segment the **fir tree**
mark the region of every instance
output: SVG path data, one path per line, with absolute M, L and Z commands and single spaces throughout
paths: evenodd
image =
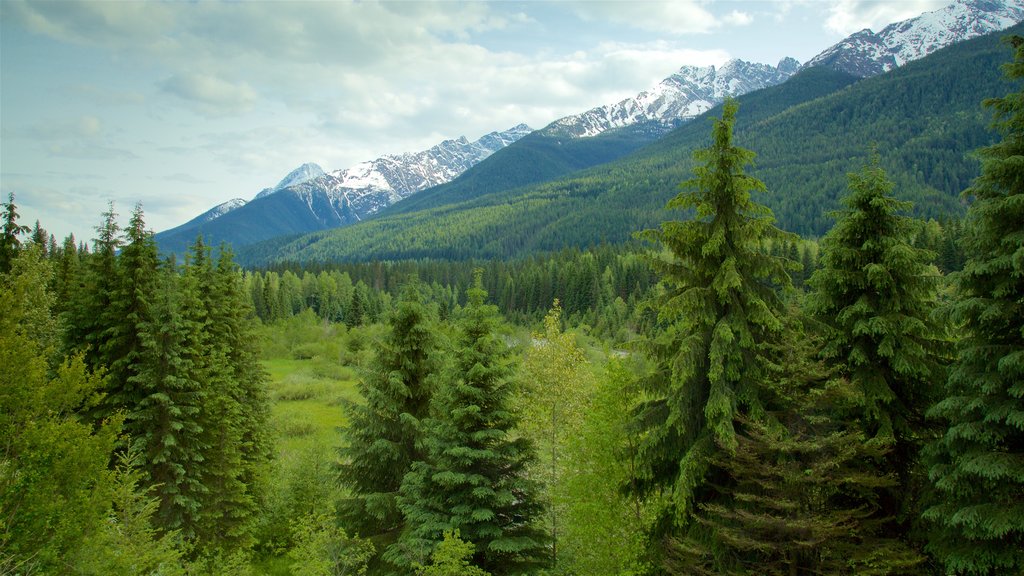
M 884 455 L 886 447 L 866 441 L 858 419 L 846 419 L 847 414 L 856 413 L 864 403 L 860 391 L 844 378 L 837 378 L 816 356 L 820 345 L 795 322 L 789 322 L 786 336 L 771 347 L 777 360 L 764 388 L 772 418 L 757 420 L 742 418 L 736 451 L 731 454 L 720 452 L 713 456 L 712 464 L 725 472 L 729 481 L 722 483 L 725 499 L 698 504 L 696 535 L 674 542 L 670 555 L 670 566 L 686 573 L 714 575 L 866 575 L 917 574 L 924 557 L 883 530 L 891 512 L 886 512 L 877 496 L 878 489 L 895 487 L 895 477 L 878 471 L 873 463 Z
M 14 195 L 12 191 L 8 196 L 8 202 L 0 205 L 3 209 L 2 216 L 3 227 L 0 231 L 0 273 L 5 273 L 10 271 L 12 263 L 20 246 L 19 236 L 29 232 L 31 228 L 17 223 L 18 215 L 14 199 Z
M 180 530 L 185 537 L 195 538 L 201 505 L 207 490 L 203 483 L 207 444 L 203 436 L 201 414 L 207 394 L 204 384 L 204 339 L 202 328 L 193 311 L 201 308 L 198 287 L 192 278 L 179 276 L 173 262 L 164 262 L 158 273 L 158 289 L 153 296 L 151 318 L 138 327 L 142 348 L 139 366 L 132 379 L 142 396 L 129 415 L 137 434 L 132 439 L 141 457 L 140 465 L 154 491 L 158 503 L 153 515 L 153 522 L 163 530 Z
M 518 574 L 542 564 L 547 556 L 544 531 L 535 525 L 543 512 L 534 483 L 526 477 L 527 464 L 535 457 L 530 442 L 513 433 L 518 419 L 511 410 L 513 371 L 508 344 L 499 336 L 496 306 L 484 304 L 486 294 L 478 271 L 458 328 L 455 358 L 445 372 L 431 404 L 431 418 L 426 422 L 423 443 L 427 453 L 402 480 L 399 503 L 408 523 L 398 542 L 387 553 L 396 563 L 423 563 L 437 548 L 448 530 L 458 530 L 462 538 L 475 545 L 473 564 L 493 574 Z
M 427 416 L 431 395 L 431 379 L 437 369 L 435 325 L 432 315 L 420 300 L 419 287 L 412 282 L 404 289 L 402 298 L 388 320 L 390 330 L 377 349 L 377 354 L 366 376 L 359 382 L 358 387 L 365 403 L 346 403 L 345 408 L 349 423 L 343 431 L 344 446 L 341 450 L 340 479 L 351 490 L 351 498 L 342 503 L 342 514 L 348 526 L 364 537 L 376 536 L 379 550 L 395 540 L 404 520 L 396 500 L 402 479 L 414 462 L 423 459 L 421 420 Z
M 199 295 L 198 307 L 185 312 L 190 320 L 200 326 L 202 335 L 198 368 L 205 394 L 199 419 L 205 451 L 201 476 L 205 491 L 196 528 L 196 536 L 208 550 L 232 551 L 253 544 L 252 533 L 260 503 L 260 470 L 270 456 L 265 434 L 269 411 L 263 374 L 253 344 L 248 305 L 243 300 L 240 279 L 229 252 L 222 251 L 218 263 L 214 263 L 209 249 L 199 237 L 193 246 L 185 270 L 186 282 L 192 282 Z
M 140 335 L 142 326 L 153 323 L 152 303 L 157 289 L 158 252 L 152 233 L 146 230 L 141 206 L 137 205 L 133 212 L 124 236 L 125 244 L 115 262 L 116 277 L 113 294 L 108 295 L 109 304 L 100 314 L 100 326 L 99 355 L 100 363 L 107 368 L 107 397 L 103 400 L 109 412 L 134 410 L 141 398 L 136 376 L 140 369 L 142 346 Z M 130 436 L 138 436 L 141 431 L 130 418 L 126 425 L 126 430 Z
M 902 525 L 916 516 L 915 503 L 919 491 L 917 469 L 920 448 L 929 433 L 923 415 L 933 398 L 935 383 L 941 381 L 944 349 L 942 328 L 930 319 L 935 309 L 940 274 L 932 262 L 933 254 L 912 244 L 924 223 L 900 213 L 910 209 L 910 203 L 897 201 L 891 194 L 892 187 L 875 153 L 871 160 L 860 172 L 849 175 L 849 193 L 845 199 L 846 210 L 839 212 L 836 226 L 822 239 L 821 265 L 808 282 L 812 290 L 808 299 L 808 310 L 830 328 L 823 354 L 863 393 L 865 434 L 872 440 L 891 448 L 882 465 L 883 471 L 897 474 L 899 485 L 886 492 L 887 508 L 900 512 Z M 904 524 L 898 531 L 909 530 Z
M 643 495 L 667 490 L 673 501 L 654 531 L 665 534 L 687 524 L 697 501 L 713 500 L 715 489 L 708 478 L 712 458 L 719 451 L 733 452 L 737 446 L 735 422 L 740 414 L 757 419 L 764 411 L 761 393 L 766 361 L 761 346 L 781 334 L 782 305 L 777 291 L 790 285 L 784 258 L 768 255 L 762 248 L 768 240 L 781 241 L 791 238 L 773 226 L 771 212 L 751 199 L 751 191 L 764 191 L 764 184 L 742 171 L 753 159 L 754 153 L 733 145 L 731 134 L 738 104 L 728 100 L 721 119 L 714 122 L 712 147 L 694 153 L 699 162 L 694 178 L 682 184 L 683 191 L 667 204 L 668 209 L 694 209 L 693 219 L 664 222 L 659 230 L 647 231 L 646 238 L 660 242 L 665 251 L 651 262 L 662 281 L 651 307 L 657 311 L 661 332 L 645 344 L 655 364 L 643 384 L 650 399 L 639 406 L 637 426 L 644 431 L 638 457 L 640 467 L 634 489 Z
M 961 273 L 955 275 L 957 291 L 951 314 L 964 333 L 946 386 L 945 397 L 932 408 L 929 415 L 942 419 L 948 426 L 943 436 L 931 446 L 930 478 L 940 501 L 923 514 L 936 528 L 928 549 L 945 563 L 948 574 L 1018 574 L 1024 571 L 1024 162 L 1024 90 L 984 102 L 995 111 L 996 127 L 1004 134 L 1001 142 L 982 149 L 982 174 L 964 194 L 974 197 L 965 226 L 966 251 L 969 257 Z M 1018 81 L 1024 78 L 1024 38 L 1015 36 L 1008 39 L 1015 52 L 1014 61 L 1004 67 L 1009 78 Z

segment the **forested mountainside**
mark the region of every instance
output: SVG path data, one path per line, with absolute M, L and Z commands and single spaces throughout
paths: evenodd
M 998 68 L 1005 52 L 998 33 L 957 44 L 885 74 L 854 82 L 851 76 L 822 68 L 810 68 L 777 86 L 739 97 L 740 109 L 735 134 L 758 155 L 752 172 L 764 180 L 769 190 L 758 197 L 771 208 L 782 228 L 810 236 L 822 235 L 832 223 L 828 213 L 837 208 L 847 174 L 861 164 L 874 146 L 896 185 L 897 197 L 913 201 L 917 215 L 940 219 L 962 215 L 961 190 L 978 174 L 979 166 L 970 151 L 993 140 L 989 120 L 978 101 L 978 94 L 1000 94 L 1009 88 Z M 449 204 L 441 190 L 423 195 L 423 209 L 403 211 L 399 205 L 375 219 L 352 227 L 255 245 L 239 253 L 243 262 L 358 260 L 420 258 L 516 257 L 538 251 L 629 240 L 634 232 L 654 225 L 662 208 L 692 167 L 692 152 L 707 143 L 708 121 L 698 118 L 627 158 L 548 182 L 466 198 L 456 193 Z M 487 170 L 487 160 L 477 170 Z

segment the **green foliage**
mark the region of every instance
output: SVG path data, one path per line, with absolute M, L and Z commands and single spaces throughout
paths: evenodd
M 630 410 L 636 403 L 636 368 L 627 358 L 608 358 L 603 375 L 597 378 L 586 407 L 585 416 L 567 440 L 564 468 L 572 471 L 563 475 L 561 495 L 564 511 L 560 542 L 559 568 L 570 574 L 619 576 L 646 573 L 645 551 L 648 545 L 644 532 L 662 503 L 661 498 L 654 497 L 645 501 L 635 494 L 624 493 L 623 488 L 630 486 L 637 475 L 636 449 L 640 438 L 630 421 Z
M 94 575 L 99 576 L 113 574 L 129 576 L 146 576 L 155 574 L 171 576 L 186 574 L 179 533 L 175 531 L 159 532 L 153 527 L 152 522 L 159 506 L 159 500 L 150 495 L 151 490 L 144 487 L 145 475 L 139 467 L 143 464 L 141 454 L 130 447 L 127 451 L 119 453 L 112 484 L 113 505 L 106 519 L 88 539 L 85 548 L 72 559 L 75 574 Z
M 577 345 L 573 334 L 561 331 L 561 307 L 557 299 L 544 321 L 544 332 L 535 334 L 523 362 L 522 391 L 515 400 L 522 407 L 517 411 L 522 415 L 519 430 L 537 446 L 538 458 L 531 468 L 531 476 L 543 480 L 542 497 L 548 508 L 545 520 L 551 539 L 553 566 L 559 563 L 559 539 L 561 518 L 572 499 L 563 486 L 563 478 L 566 474 L 565 449 L 572 438 L 578 438 L 595 384 L 590 368 L 583 352 Z
M 510 408 L 514 377 L 509 348 L 498 332 L 499 322 L 495 306 L 484 304 L 485 294 L 479 272 L 460 318 L 453 357 L 441 377 L 431 405 L 431 418 L 424 423 L 424 458 L 418 459 L 403 479 L 398 503 L 406 519 L 406 528 L 388 554 L 397 563 L 423 563 L 442 540 L 445 531 L 456 529 L 476 546 L 474 564 L 495 574 L 519 574 L 544 562 L 544 534 L 532 525 L 543 509 L 536 499 L 536 484 L 526 477 L 527 466 L 535 455 L 527 440 L 514 434 L 517 418 Z
M 837 378 L 815 357 L 820 344 L 790 321 L 786 335 L 770 346 L 775 361 L 771 378 L 766 379 L 764 394 L 770 397 L 768 418 L 738 418 L 737 448 L 732 454 L 720 451 L 711 456 L 711 465 L 725 472 L 727 481 L 719 481 L 724 497 L 697 504 L 695 529 L 670 545 L 668 567 L 696 574 L 766 575 L 815 574 L 918 574 L 923 558 L 898 539 L 885 534 L 884 525 L 891 512 L 876 496 L 878 489 L 895 487 L 896 478 L 874 467 L 885 451 L 876 443 L 865 442 L 858 420 L 845 417 L 862 407 L 863 395 L 845 379 Z
M 936 395 L 935 382 L 942 380 L 946 351 L 944 328 L 933 320 L 941 276 L 932 262 L 935 254 L 914 246 L 915 238 L 921 234 L 925 224 L 900 213 L 909 209 L 909 203 L 897 201 L 891 193 L 893 187 L 876 157 L 858 173 L 849 174 L 850 191 L 844 202 L 848 209 L 838 213 L 837 223 L 821 242 L 820 267 L 809 280 L 808 310 L 828 328 L 823 354 L 864 397 L 864 433 L 873 441 L 890 448 L 879 468 L 896 475 L 897 484 L 882 489 L 883 510 L 896 513 L 894 532 L 908 534 L 918 515 L 917 504 L 922 490 L 923 474 L 918 463 L 921 446 L 933 432 L 923 416 Z
M 962 272 L 955 276 L 957 292 L 950 314 L 964 335 L 942 399 L 929 412 L 948 426 L 944 435 L 931 446 L 930 477 L 939 501 L 923 513 L 936 529 L 928 547 L 952 574 L 1011 574 L 1024 570 L 1024 389 L 1024 200 L 1024 92 L 1018 91 L 984 102 L 995 111 L 996 125 L 1003 137 L 1001 142 L 981 150 L 984 171 L 964 195 L 974 197 L 966 223 L 965 243 L 968 259 Z M 1007 76 L 1018 83 L 1024 78 L 1024 38 L 1013 36 L 1008 40 L 1015 53 L 1013 62 L 1005 66 Z
M 8 196 L 8 201 L 0 205 L 3 209 L 0 214 L 3 224 L 0 234 L 0 273 L 6 273 L 10 271 L 12 263 L 18 251 L 20 244 L 19 236 L 30 231 L 28 227 L 17 223 L 18 218 L 17 209 L 14 203 L 14 195 L 12 191 Z
M 374 553 L 374 547 L 369 541 L 350 537 L 339 527 L 331 516 L 326 514 L 313 514 L 300 519 L 294 527 L 295 546 L 289 553 L 293 573 L 312 576 L 364 576 L 367 572 L 367 565 Z
M 474 553 L 473 543 L 461 541 L 458 530 L 446 530 L 443 535 L 443 539 L 431 556 L 431 563 L 426 566 L 415 566 L 417 576 L 491 576 L 488 572 L 470 563 Z
M 661 277 L 660 289 L 651 305 L 657 310 L 661 331 L 645 345 L 654 365 L 642 384 L 648 397 L 637 409 L 637 425 L 644 431 L 639 450 L 639 477 L 633 488 L 643 495 L 666 489 L 671 493 L 675 511 L 668 511 L 670 523 L 685 527 L 697 501 L 713 499 L 714 488 L 705 482 L 711 459 L 719 450 L 730 454 L 737 446 L 735 419 L 742 414 L 757 419 L 764 410 L 761 390 L 767 361 L 761 345 L 780 336 L 782 307 L 777 291 L 789 285 L 785 259 L 764 253 L 762 246 L 766 240 L 788 238 L 772 224 L 771 211 L 751 200 L 751 190 L 764 190 L 764 184 L 742 172 L 753 159 L 753 152 L 732 145 L 732 131 L 737 105 L 731 100 L 715 125 L 713 145 L 695 154 L 703 164 L 695 170 L 695 177 L 682 185 L 683 190 L 667 207 L 696 210 L 695 219 L 664 222 L 659 230 L 648 231 L 645 237 L 659 242 L 665 250 L 650 261 Z
M 397 505 L 397 496 L 403 478 L 415 462 L 423 458 L 421 422 L 428 414 L 433 376 L 437 369 L 435 326 L 431 312 L 421 303 L 417 284 L 410 282 L 388 322 L 390 331 L 377 348 L 376 358 L 357 387 L 365 403 L 345 402 L 344 407 L 350 423 L 342 432 L 344 444 L 341 450 L 340 478 L 352 494 L 342 505 L 342 515 L 347 526 L 361 536 L 385 535 L 385 540 L 395 538 L 404 521 Z
M 116 417 L 95 426 L 80 420 L 76 411 L 96 404 L 103 383 L 100 375 L 89 371 L 79 354 L 53 364 L 55 336 L 49 306 L 53 297 L 45 290 L 51 269 L 41 258 L 39 247 L 31 247 L 14 257 L 10 274 L 0 274 L 0 436 L 4 440 L 0 446 L 0 573 L 59 573 L 67 570 L 66 559 L 74 556 L 98 527 L 110 502 L 110 475 L 106 467 L 121 424 Z

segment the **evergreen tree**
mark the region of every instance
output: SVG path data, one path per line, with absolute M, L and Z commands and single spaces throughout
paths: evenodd
M 716 490 L 710 463 L 717 452 L 737 449 L 736 422 L 740 414 L 757 420 L 764 411 L 761 390 L 767 361 L 761 345 L 781 335 L 782 305 L 777 291 L 790 285 L 785 259 L 767 254 L 762 247 L 770 240 L 781 241 L 791 238 L 773 226 L 770 210 L 750 200 L 751 191 L 764 191 L 764 184 L 742 171 L 754 158 L 753 152 L 734 146 L 731 138 L 738 104 L 728 100 L 721 119 L 714 122 L 712 146 L 694 153 L 700 163 L 693 179 L 683 183 L 683 191 L 666 205 L 671 209 L 694 209 L 693 219 L 664 222 L 659 230 L 647 231 L 646 238 L 660 242 L 665 251 L 651 263 L 662 279 L 651 307 L 656 310 L 661 329 L 645 346 L 655 365 L 642 383 L 649 398 L 637 408 L 638 425 L 643 432 L 637 482 L 631 487 L 642 495 L 668 492 L 672 500 L 654 532 L 665 533 L 687 525 L 696 501 L 713 501 Z
M 184 537 L 195 538 L 200 510 L 208 488 L 203 483 L 207 442 L 204 438 L 201 415 L 208 392 L 205 388 L 204 329 L 194 312 L 202 307 L 198 288 L 193 278 L 179 276 L 173 262 L 164 262 L 158 273 L 158 290 L 153 296 L 150 318 L 138 327 L 142 347 L 138 369 L 131 379 L 140 392 L 140 399 L 129 415 L 137 433 L 131 438 L 142 459 L 140 465 L 155 493 L 157 507 L 152 516 L 154 523 L 164 530 L 180 530 Z
M 530 442 L 513 432 L 518 419 L 511 410 L 513 371 L 509 347 L 498 333 L 497 307 L 483 303 L 486 296 L 479 271 L 473 285 L 467 292 L 468 301 L 458 327 L 454 361 L 447 368 L 431 403 L 431 417 L 424 426 L 425 458 L 418 460 L 402 481 L 399 504 L 408 524 L 397 542 L 387 553 L 396 563 L 424 563 L 442 541 L 446 530 L 459 530 L 461 537 L 475 545 L 474 565 L 496 575 L 517 574 L 536 568 L 547 560 L 544 531 L 534 525 L 544 510 L 535 495 L 537 485 L 526 476 L 526 467 L 535 456 Z
M 120 228 L 117 222 L 117 216 L 112 202 L 102 216 L 104 221 L 96 228 L 98 237 L 94 240 L 94 250 L 84 258 L 84 270 L 77 289 L 73 293 L 73 300 L 67 312 L 66 346 L 70 350 L 83 352 L 87 365 L 94 369 L 104 366 L 107 359 L 103 354 L 102 349 L 107 337 L 107 323 L 112 317 L 108 314 L 119 287 L 119 278 L 116 256 L 121 245 Z M 105 403 L 103 407 L 93 411 L 95 417 L 101 419 L 110 413 L 110 405 Z
M 421 422 L 428 414 L 433 376 L 437 369 L 435 323 L 431 313 L 421 302 L 418 284 L 410 283 L 388 321 L 390 330 L 377 349 L 377 355 L 358 388 L 366 403 L 345 403 L 348 425 L 343 431 L 344 444 L 341 450 L 340 478 L 351 492 L 351 497 L 341 504 L 345 525 L 363 537 L 375 536 L 378 551 L 394 541 L 404 521 L 396 500 L 402 480 L 415 461 L 423 460 Z
M 133 411 L 141 400 L 137 375 L 140 370 L 142 349 L 141 334 L 143 325 L 153 325 L 152 303 L 157 289 L 158 252 L 152 233 L 146 230 L 141 205 L 136 205 L 124 236 L 125 244 L 115 262 L 116 276 L 113 293 L 108 295 L 109 305 L 101 311 L 100 322 L 101 338 L 99 342 L 100 363 L 107 368 L 107 393 L 104 403 L 108 412 Z M 126 432 L 133 437 L 139 436 L 148 424 L 143 422 L 139 428 L 130 417 L 126 424 Z
M 810 312 L 830 328 L 823 354 L 863 393 L 865 433 L 869 439 L 891 447 L 881 469 L 896 474 L 899 484 L 886 492 L 887 508 L 900 511 L 902 524 L 917 516 L 915 502 L 920 490 L 917 469 L 920 448 L 928 433 L 923 414 L 933 399 L 936 382 L 941 381 L 944 349 L 942 328 L 930 318 L 935 310 L 940 274 L 932 262 L 933 254 L 912 244 L 924 223 L 900 213 L 910 209 L 909 203 L 896 200 L 891 194 L 892 186 L 874 153 L 871 162 L 858 173 L 849 174 L 849 193 L 845 200 L 846 210 L 839 212 L 836 225 L 822 240 L 821 266 L 808 282 L 812 290 L 807 301 Z
M 5 273 L 10 271 L 12 263 L 20 246 L 19 236 L 29 232 L 29 227 L 17 224 L 18 216 L 13 193 L 8 194 L 8 202 L 0 204 L 3 208 L 2 215 L 3 226 L 0 232 L 0 273 Z
M 233 264 L 231 254 L 223 250 L 216 265 L 209 249 L 199 237 L 193 246 L 184 273 L 187 282 L 192 282 L 199 296 L 198 307 L 185 312 L 189 321 L 198 323 L 202 332 L 198 370 L 205 394 L 198 419 L 205 448 L 201 478 L 205 490 L 196 527 L 196 537 L 207 550 L 231 551 L 251 545 L 255 518 L 260 505 L 260 470 L 269 458 L 269 447 L 265 436 L 269 411 L 263 372 L 259 365 L 249 320 L 249 306 L 242 299 L 241 278 Z
M 1024 569 L 1024 256 L 1024 90 L 984 102 L 995 111 L 996 127 L 1003 133 L 1003 141 L 981 150 L 982 174 L 964 194 L 975 197 L 967 215 L 965 239 L 968 259 L 962 272 L 955 276 L 957 291 L 951 314 L 964 333 L 946 386 L 945 397 L 932 408 L 929 415 L 942 419 L 948 426 L 943 436 L 931 446 L 930 478 L 940 501 L 923 514 L 937 529 L 928 549 L 945 563 L 948 574 L 1020 574 Z M 1014 61 L 1004 67 L 1009 78 L 1016 81 L 1024 80 L 1024 38 L 1015 35 L 1008 40 L 1015 52 Z
M 878 471 L 873 463 L 885 453 L 885 446 L 866 441 L 859 420 L 845 417 L 860 410 L 864 400 L 859 390 L 844 378 L 838 378 L 816 357 L 820 344 L 793 322 L 789 322 L 786 336 L 771 346 L 778 360 L 764 386 L 772 418 L 757 420 L 742 417 L 737 448 L 731 455 L 720 451 L 713 456 L 712 464 L 725 472 L 729 481 L 722 483 L 725 499 L 699 503 L 695 519 L 701 530 L 672 545 L 670 566 L 686 573 L 714 575 L 883 575 L 917 574 L 924 558 L 898 539 L 885 534 L 884 526 L 891 514 L 877 496 L 878 489 L 895 487 L 895 477 Z

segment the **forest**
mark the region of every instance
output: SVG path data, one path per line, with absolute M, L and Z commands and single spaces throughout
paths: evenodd
M 182 259 L 161 256 L 138 205 L 123 230 L 113 205 L 103 214 L 91 245 L 20 224 L 13 194 L 1 208 L 0 258 L 0 574 L 621 575 L 1024 574 L 1024 88 L 1024 37 L 1010 36 L 1013 60 L 1002 68 L 1018 91 L 984 100 L 999 139 L 977 151 L 982 169 L 964 191 L 965 215 L 925 221 L 896 196 L 880 147 L 869 147 L 823 237 L 806 239 L 777 227 L 772 210 L 757 201 L 767 186 L 748 171 L 755 154 L 737 143 L 738 102 L 728 100 L 711 128 L 710 144 L 693 153 L 692 170 L 653 227 L 635 231 L 634 242 L 532 254 L 529 258 L 451 261 L 440 258 L 352 263 L 287 263 L 242 270 L 228 246 L 210 247 L 199 237 Z

